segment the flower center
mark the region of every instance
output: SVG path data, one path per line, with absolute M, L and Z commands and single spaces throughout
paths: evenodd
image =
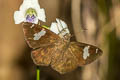
M 26 21 L 27 22 L 34 23 L 36 19 L 37 15 L 37 14 L 35 10 L 36 9 L 30 8 L 28 9 L 27 10 L 25 15 Z

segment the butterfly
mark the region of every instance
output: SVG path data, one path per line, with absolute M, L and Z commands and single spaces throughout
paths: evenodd
M 74 41 L 70 41 L 71 35 L 68 28 L 66 23 L 63 21 L 59 19 L 56 19 L 57 22 L 54 22 L 52 23 L 50 28 L 44 27 L 46 26 L 41 26 L 37 24 L 28 23 L 24 23 L 23 28 L 23 30 L 25 38 L 26 41 L 31 48 L 33 48 L 33 50 L 31 52 L 31 56 L 33 60 L 34 63 L 39 66 L 50 66 L 55 70 L 61 74 L 66 74 L 64 73 L 70 72 L 74 70 L 78 67 L 80 67 L 88 64 L 94 61 L 100 56 L 101 56 L 103 52 L 102 51 L 101 49 L 95 46 L 88 44 Z

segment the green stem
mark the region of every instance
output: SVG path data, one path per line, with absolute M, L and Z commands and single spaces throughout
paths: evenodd
M 40 80 L 40 71 L 39 67 L 37 67 L 37 71 L 35 72 L 37 72 L 36 79 L 39 80 Z

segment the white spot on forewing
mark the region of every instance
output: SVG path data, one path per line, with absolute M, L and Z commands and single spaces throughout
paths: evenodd
M 35 24 L 32 24 L 33 25 L 29 27 L 32 28 L 33 28 Z
M 46 32 L 43 28 L 39 33 L 35 33 L 34 36 L 33 40 L 34 38 L 34 40 L 38 40 L 47 33 Z
M 96 49 L 96 53 L 98 53 L 98 49 Z
M 83 51 L 83 59 L 85 59 L 86 61 L 87 57 L 91 56 L 90 55 L 89 50 L 90 46 L 86 46 Z

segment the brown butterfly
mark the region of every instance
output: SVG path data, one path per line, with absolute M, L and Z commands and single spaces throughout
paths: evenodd
M 32 50 L 31 54 L 32 58 L 35 64 L 39 66 L 49 66 L 49 65 L 55 70 L 62 74 L 72 71 L 78 67 L 81 66 L 83 66 L 92 62 L 98 58 L 102 53 L 102 50 L 97 47 L 96 47 L 92 45 L 79 42 L 71 42 L 70 40 L 70 36 L 71 36 L 66 26 L 63 21 L 57 20 L 58 23 L 53 23 L 52 25 L 56 25 L 59 28 L 58 31 L 52 30 L 54 31 L 50 30 L 53 29 L 53 26 L 50 28 L 52 29 L 48 29 L 39 25 L 27 23 L 26 22 L 23 26 L 23 30 L 25 38 L 25 39 L 30 47 L 34 49 Z M 60 25 L 60 24 L 64 24 L 62 25 L 63 27 L 61 28 Z

